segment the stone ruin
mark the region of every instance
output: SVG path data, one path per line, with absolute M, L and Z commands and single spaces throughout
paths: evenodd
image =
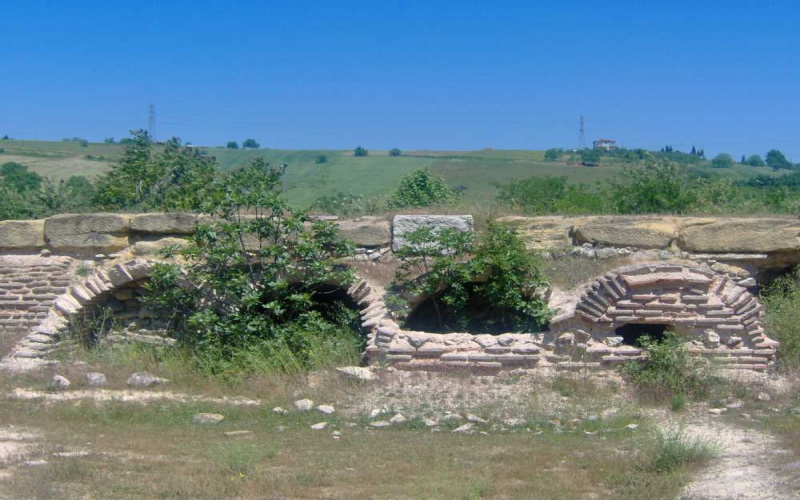
M 635 341 L 643 335 L 658 336 L 671 329 L 683 337 L 690 352 L 711 359 L 730 369 L 766 370 L 775 360 L 777 343 L 768 337 L 763 324 L 764 309 L 754 294 L 759 282 L 800 262 L 800 227 L 792 219 L 732 219 L 657 217 L 557 217 L 509 218 L 529 247 L 553 256 L 566 255 L 595 259 L 624 255 L 634 262 L 597 278 L 569 293 L 552 293 L 550 306 L 558 310 L 546 331 L 495 335 L 462 333 L 438 334 L 404 329 L 384 304 L 385 292 L 379 284 L 361 279 L 346 291 L 357 306 L 369 335 L 364 357 L 367 364 L 390 364 L 401 369 L 495 371 L 522 368 L 605 369 L 643 356 Z M 146 341 L 164 340 L 163 320 L 143 308 L 137 299 L 162 247 L 184 243 L 199 217 L 192 214 L 86 214 L 56 216 L 44 221 L 0 221 L 0 341 L 19 340 L 6 362 L 44 358 L 75 321 L 87 317 L 109 307 L 129 337 Z M 396 216 L 393 221 L 375 217 L 338 221 L 342 234 L 357 243 L 356 259 L 365 265 L 388 266 L 403 243 L 403 234 L 423 225 L 449 226 L 472 231 L 471 216 Z

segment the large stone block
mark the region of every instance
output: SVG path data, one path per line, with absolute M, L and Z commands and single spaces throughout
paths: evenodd
M 164 237 L 164 238 L 141 240 L 133 244 L 133 253 L 140 256 L 160 256 L 165 249 L 169 247 L 173 247 L 182 248 L 188 245 L 188 241 L 186 239 L 173 237 Z
M 589 243 L 617 247 L 629 247 L 655 249 L 667 248 L 673 239 L 677 237 L 678 227 L 675 221 L 669 218 L 642 218 L 624 217 L 622 218 L 600 219 L 575 226 L 573 230 L 575 239 L 579 243 Z
M 680 230 L 678 243 L 681 249 L 693 252 L 724 253 L 738 252 L 747 253 L 768 253 L 800 250 L 800 221 L 788 219 L 718 219 L 711 223 L 693 226 Z
M 44 230 L 44 220 L 9 220 L 5 221 L 0 221 L 0 250 L 35 249 L 41 248 L 45 246 Z
M 473 217 L 470 215 L 396 215 L 393 220 L 392 229 L 393 234 L 392 245 L 393 250 L 397 251 L 404 247 L 407 243 L 405 235 L 424 227 L 430 227 L 439 230 L 446 228 L 453 228 L 459 231 L 473 231 Z
M 128 236 L 130 215 L 110 214 L 77 214 L 73 215 L 56 215 L 46 220 L 44 226 L 44 235 L 48 246 L 57 251 L 85 253 L 109 253 L 121 250 L 128 246 Z
M 377 217 L 361 217 L 351 220 L 343 220 L 337 222 L 341 236 L 351 241 L 358 247 L 384 247 L 389 245 L 391 238 L 391 231 L 389 221 L 383 218 Z
M 568 217 L 560 216 L 525 217 L 519 216 L 508 216 L 499 219 L 499 221 L 507 224 L 516 230 L 528 249 L 535 250 L 543 250 L 566 249 L 572 247 L 572 239 L 570 232 L 573 226 L 597 221 L 597 216 Z
M 196 223 L 201 220 L 201 215 L 190 213 L 182 213 L 154 213 L 134 215 L 130 223 L 130 227 L 132 231 L 145 233 L 168 234 L 191 234 L 194 232 Z

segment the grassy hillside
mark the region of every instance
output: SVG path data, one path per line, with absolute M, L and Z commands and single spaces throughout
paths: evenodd
M 544 162 L 543 151 L 521 150 L 439 151 L 409 151 L 398 157 L 389 157 L 386 151 L 371 151 L 368 157 L 353 157 L 352 151 L 304 150 L 199 148 L 209 155 L 215 157 L 224 171 L 246 164 L 255 157 L 262 156 L 273 165 L 288 164 L 287 196 L 297 206 L 307 206 L 320 196 L 333 195 L 338 192 L 359 194 L 367 196 L 384 195 L 390 193 L 403 175 L 415 169 L 426 167 L 445 178 L 451 186 L 462 186 L 466 188 L 466 201 L 479 204 L 492 199 L 496 191 L 495 184 L 536 176 L 564 176 L 574 183 L 592 184 L 606 181 L 623 170 L 622 165 L 609 163 L 607 157 L 600 166 L 592 168 L 561 162 Z M 15 161 L 42 175 L 57 179 L 65 179 L 73 175 L 82 175 L 93 178 L 107 170 L 122 155 L 125 146 L 117 144 L 103 144 L 91 143 L 84 147 L 76 142 L 63 142 L 4 140 L 0 144 L 4 151 L 0 156 L 0 163 Z M 712 169 L 704 165 L 698 169 L 737 179 L 745 179 L 759 174 L 772 173 L 769 169 L 736 164 L 732 169 Z M 328 163 L 318 164 L 314 160 L 322 153 L 328 158 Z

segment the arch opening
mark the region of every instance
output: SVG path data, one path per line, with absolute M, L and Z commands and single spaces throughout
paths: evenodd
M 664 340 L 666 332 L 672 328 L 672 325 L 664 324 L 628 323 L 615 329 L 615 334 L 623 339 L 623 344 L 638 347 L 640 347 L 640 340 L 645 336 L 657 342 Z
M 548 325 L 541 325 L 532 317 L 524 317 L 516 311 L 512 311 L 492 305 L 488 298 L 477 290 L 482 283 L 473 282 L 466 285 L 467 297 L 467 302 L 464 308 L 453 307 L 434 297 L 427 297 L 416 305 L 408 314 L 404 323 L 404 328 L 432 333 L 455 333 L 488 334 L 496 335 L 520 331 L 531 332 L 544 331 Z

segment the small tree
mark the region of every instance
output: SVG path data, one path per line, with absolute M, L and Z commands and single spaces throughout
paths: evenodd
M 388 202 L 388 206 L 395 209 L 411 207 L 424 207 L 433 205 L 450 203 L 458 199 L 459 195 L 447 186 L 443 178 L 431 174 L 429 170 L 425 168 L 414 171 L 404 176 L 401 180 L 398 188 Z
M 10 138 L 6 133 L 2 138 L 2 140 L 10 140 Z
M 229 149 L 239 149 L 239 146 L 237 142 L 235 141 L 228 141 L 226 144 L 226 148 Z
M 765 162 L 764 161 L 760 155 L 755 154 L 748 156 L 745 162 L 748 165 L 756 167 L 762 167 L 766 166 Z
M 394 157 L 399 156 L 401 156 L 402 152 L 401 150 L 397 148 L 392 148 L 394 149 L 389 150 L 389 155 Z
M 551 148 L 546 150 L 544 156 L 545 161 L 553 162 L 560 160 L 563 154 L 563 150 L 556 148 Z
M 788 169 L 790 170 L 794 168 L 793 164 L 787 160 L 783 153 L 778 150 L 773 149 L 767 152 L 765 160 L 766 164 L 774 170 L 784 169 Z
M 729 154 L 725 153 L 720 153 L 712 159 L 710 166 L 713 168 L 729 168 L 733 167 L 734 163 L 733 158 Z
M 104 141 L 105 144 L 115 144 L 116 141 L 115 140 L 113 137 L 107 137 L 109 138 L 105 138 Z
M 315 162 L 316 164 L 320 164 L 327 163 L 328 161 L 328 159 L 326 155 L 320 154 L 315 158 Z
M 360 146 L 358 146 L 354 149 L 353 153 L 355 157 L 364 157 L 368 156 L 368 151 L 364 148 Z
M 258 149 L 261 145 L 256 141 L 253 139 L 249 138 L 244 140 L 242 144 L 242 148 L 249 149 Z
M 600 163 L 601 154 L 599 150 L 592 148 L 588 148 L 583 150 L 582 150 L 580 155 L 581 159 L 581 165 L 592 167 L 598 166 Z

